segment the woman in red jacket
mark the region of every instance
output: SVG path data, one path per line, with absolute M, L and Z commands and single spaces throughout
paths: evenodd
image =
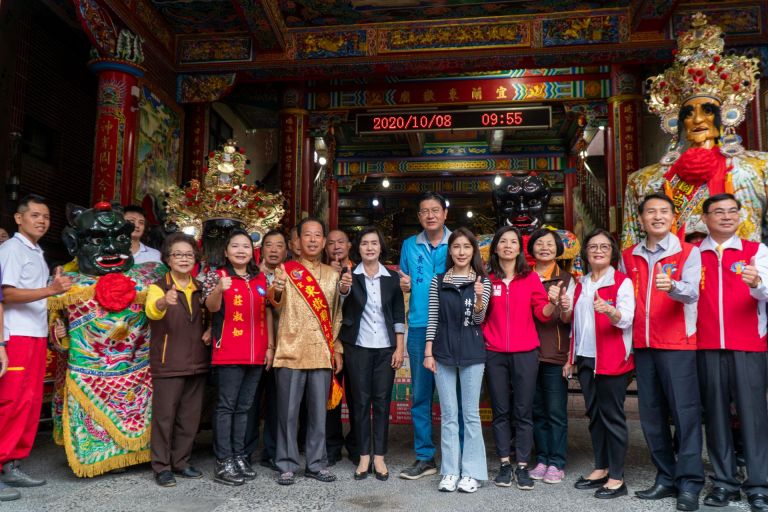
M 628 433 L 624 408 L 627 383 L 635 364 L 631 353 L 632 341 L 632 324 L 635 308 L 634 291 L 631 280 L 625 275 L 615 270 L 620 254 L 616 241 L 606 230 L 596 229 L 586 236 L 582 244 L 582 259 L 586 264 L 587 273 L 576 287 L 573 299 L 568 296 L 561 298 L 560 304 L 567 318 L 573 316 L 569 363 L 563 368 L 564 376 L 570 379 L 575 364 L 585 402 L 595 457 L 595 468 L 587 478 L 580 477 L 575 484 L 576 489 L 596 489 L 595 498 L 609 499 L 627 495 L 627 488 L 623 480 L 624 463 L 628 445 Z
M 253 259 L 253 243 L 247 232 L 237 229 L 231 232 L 225 248 L 226 264 L 217 270 L 208 272 L 204 279 L 204 293 L 206 306 L 213 315 L 211 336 L 213 348 L 212 361 L 215 371 L 218 388 L 218 399 L 214 415 L 214 452 L 216 456 L 215 481 L 228 485 L 240 485 L 256 476 L 245 454 L 245 442 L 249 411 L 252 406 L 263 368 L 271 366 L 274 351 L 272 313 L 266 306 L 266 280 Z
M 514 470 L 518 488 L 525 490 L 533 489 L 534 483 L 529 474 L 528 468 L 533 442 L 533 403 L 537 382 L 539 340 L 534 322 L 534 315 L 542 321 L 547 321 L 555 311 L 555 304 L 548 299 L 548 295 L 536 273 L 531 272 L 522 249 L 520 232 L 512 226 L 505 226 L 496 231 L 490 247 L 490 276 L 492 292 L 487 314 L 483 327 L 487 353 L 486 372 L 493 413 L 493 433 L 501 466 L 495 481 L 496 485 L 506 487 L 511 486 L 513 469 L 510 459 L 511 452 L 510 385 L 514 392 L 515 451 L 517 466 Z M 558 295 L 554 291 L 555 302 Z

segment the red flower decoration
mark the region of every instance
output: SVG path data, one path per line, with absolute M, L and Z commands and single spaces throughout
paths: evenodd
M 131 279 L 121 273 L 112 273 L 100 277 L 95 287 L 95 298 L 102 307 L 108 311 L 115 312 L 124 310 L 132 303 L 136 296 L 136 283 Z

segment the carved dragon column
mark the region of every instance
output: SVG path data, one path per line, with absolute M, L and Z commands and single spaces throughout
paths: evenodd
M 97 112 L 91 202 L 107 201 L 130 202 L 133 182 L 135 146 L 137 131 L 138 78 L 143 76 L 145 70 L 140 66 L 144 59 L 142 47 L 143 39 L 126 29 L 117 30 L 106 8 L 99 0 L 81 0 L 76 2 L 77 13 L 82 26 L 93 45 L 94 58 L 89 64 L 90 69 L 99 76 L 99 86 L 97 100 Z

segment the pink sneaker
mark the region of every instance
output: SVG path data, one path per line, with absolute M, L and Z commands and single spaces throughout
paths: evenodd
M 538 463 L 533 470 L 529 471 L 529 475 L 532 479 L 537 480 L 542 480 L 547 472 L 547 466 L 542 463 Z
M 553 484 L 560 483 L 565 476 L 564 471 L 554 466 L 549 466 L 544 474 L 543 479 L 544 483 Z

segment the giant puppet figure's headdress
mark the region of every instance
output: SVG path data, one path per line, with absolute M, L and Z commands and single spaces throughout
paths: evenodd
M 678 116 L 685 101 L 699 97 L 711 98 L 719 104 L 724 134 L 721 140 L 722 146 L 721 151 L 731 157 L 743 151 L 734 128 L 744 120 L 747 105 L 754 98 L 760 76 L 758 59 L 737 55 L 723 55 L 724 43 L 722 28 L 708 24 L 706 16 L 700 12 L 691 16 L 691 29 L 679 35 L 674 64 L 661 74 L 649 79 L 649 93 L 646 100 L 650 111 L 661 117 L 661 126 L 664 131 L 673 135 L 672 147 L 676 146 L 679 135 Z M 671 165 L 678 156 L 670 152 L 662 160 L 662 165 Z
M 256 186 L 246 184 L 246 175 L 250 173 L 245 167 L 247 160 L 246 154 L 237 148 L 235 141 L 230 140 L 220 149 L 209 154 L 208 165 L 203 171 L 203 182 L 193 179 L 186 188 L 173 187 L 165 190 L 168 223 L 173 224 L 180 230 L 199 239 L 203 236 L 203 224 L 215 221 L 220 221 L 232 227 L 239 225 L 248 231 L 256 242 L 260 242 L 266 232 L 277 227 L 284 213 L 284 199 L 281 193 L 268 193 Z

